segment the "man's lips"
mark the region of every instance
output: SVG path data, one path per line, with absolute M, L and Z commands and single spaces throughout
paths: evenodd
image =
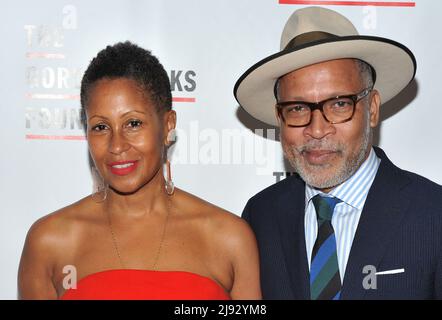
M 333 157 L 336 155 L 337 151 L 329 150 L 305 150 L 307 151 L 303 151 L 304 159 L 305 157 L 307 161 L 312 164 L 324 164 L 324 163 L 329 161 Z
M 108 166 L 113 174 L 120 175 L 126 175 L 134 171 L 138 165 L 138 161 L 136 160 L 131 160 L 129 161 L 121 161 L 109 163 Z

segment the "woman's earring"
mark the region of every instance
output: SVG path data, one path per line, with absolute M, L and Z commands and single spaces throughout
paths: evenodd
M 167 174 L 165 186 L 166 192 L 169 195 L 173 195 L 174 191 L 174 184 L 172 180 L 171 173 L 170 162 L 167 158 L 166 163 L 166 172 Z
M 104 182 L 103 178 L 100 175 L 98 171 L 95 167 L 92 167 L 92 172 L 94 187 L 94 193 L 92 194 L 92 198 L 96 203 L 100 203 L 105 201 L 107 197 L 107 189 L 108 189 Z
M 170 146 L 176 139 L 176 130 L 174 129 L 170 129 L 172 130 L 169 130 L 167 137 L 167 145 Z
M 168 148 L 176 139 L 176 133 L 175 129 L 170 129 L 167 136 L 166 159 L 165 163 L 166 165 L 166 181 L 165 185 L 166 193 L 169 195 L 173 195 L 174 191 L 174 184 L 172 180 L 171 170 L 171 166 L 168 155 Z

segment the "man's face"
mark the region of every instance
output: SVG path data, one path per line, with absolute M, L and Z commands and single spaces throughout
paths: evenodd
M 329 124 L 318 109 L 313 112 L 311 123 L 304 127 L 287 127 L 280 118 L 281 138 L 284 154 L 296 171 L 307 184 L 327 192 L 353 175 L 368 156 L 371 146 L 371 130 L 378 124 L 380 99 L 377 91 L 373 90 L 369 95 L 357 103 L 352 120 L 339 124 Z M 279 88 L 279 102 L 292 100 L 311 102 L 318 102 L 335 96 L 356 94 L 365 89 L 366 84 L 362 81 L 357 63 L 354 59 L 339 59 L 316 64 L 302 68 L 287 74 L 280 79 Z

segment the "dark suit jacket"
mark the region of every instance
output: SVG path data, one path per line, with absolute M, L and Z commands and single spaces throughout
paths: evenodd
M 375 147 L 375 152 L 382 161 L 367 197 L 352 246 L 343 281 L 341 299 L 442 299 L 442 187 L 420 176 L 400 169 L 392 163 L 381 149 Z M 243 212 L 243 218 L 248 221 L 256 235 L 259 247 L 262 291 L 264 299 L 310 299 L 309 275 L 304 230 L 305 184 L 299 176 L 294 175 L 265 189 L 250 199 Z M 363 268 L 368 265 L 374 266 L 378 272 L 397 269 L 406 269 L 404 273 L 376 276 L 376 289 L 364 289 L 363 282 L 367 274 L 363 274 Z

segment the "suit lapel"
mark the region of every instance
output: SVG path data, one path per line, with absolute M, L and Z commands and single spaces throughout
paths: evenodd
M 395 230 L 400 226 L 404 213 L 409 205 L 409 200 L 400 190 L 408 183 L 408 179 L 403 175 L 399 169 L 392 164 L 381 149 L 375 148 L 377 156 L 381 158 L 381 163 L 372 186 L 368 194 L 353 242 L 344 277 L 341 299 L 362 299 L 367 291 L 363 286 L 363 278 L 368 275 L 363 273 L 363 268 L 368 265 L 375 266 L 377 270 L 391 237 L 395 234 Z
M 309 280 L 309 275 L 306 250 L 304 226 L 305 198 L 305 183 L 297 176 L 292 176 L 288 178 L 292 180 L 291 187 L 287 192 L 283 194 L 279 203 L 284 206 L 280 208 L 278 218 L 278 224 L 287 268 L 295 300 L 296 299 L 309 299 L 310 295 Z

